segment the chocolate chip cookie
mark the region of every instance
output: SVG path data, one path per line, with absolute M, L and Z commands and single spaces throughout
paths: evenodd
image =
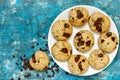
M 64 61 L 68 60 L 71 56 L 72 52 L 72 48 L 70 44 L 66 41 L 57 41 L 52 47 L 51 49 L 53 57 L 57 60 L 60 61 Z
M 67 20 L 59 20 L 55 22 L 52 27 L 52 33 L 55 39 L 61 41 L 67 40 L 71 35 L 72 34 L 72 30 L 73 30 L 71 25 L 69 21 Z
M 68 66 L 70 71 L 74 74 L 78 75 L 83 74 L 87 72 L 89 66 L 87 58 L 85 56 L 78 54 L 74 54 L 76 55 L 72 55 L 68 61 Z
M 72 25 L 77 27 L 81 27 L 87 23 L 85 22 L 87 22 L 89 17 L 89 13 L 88 13 L 87 9 L 86 9 L 82 7 L 78 7 L 71 9 L 71 11 L 69 13 L 69 20 Z
M 116 47 L 118 43 L 118 39 L 115 33 L 111 32 L 107 32 L 102 34 L 101 34 L 98 40 L 98 45 L 103 51 L 107 52 L 111 52 L 116 49 Z
M 94 37 L 92 33 L 90 31 L 86 30 L 80 30 L 74 37 L 74 44 L 77 50 L 81 51 L 82 52 L 86 52 L 91 49 L 94 44 Z
M 34 53 L 30 59 L 29 62 L 32 68 L 36 70 L 41 71 L 45 70 L 48 66 L 48 65 L 50 62 L 49 58 L 45 52 L 41 51 L 38 51 Z
M 88 60 L 91 67 L 97 70 L 99 70 L 105 67 L 109 62 L 109 57 L 106 53 L 105 55 L 101 49 L 96 49 L 90 53 L 89 60 Z
M 99 12 L 95 12 L 90 16 L 89 21 L 89 25 L 91 30 L 98 33 L 103 33 L 108 31 L 110 27 L 110 19 L 105 15 Z

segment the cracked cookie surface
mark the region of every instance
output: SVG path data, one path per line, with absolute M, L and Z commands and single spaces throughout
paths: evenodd
M 97 70 L 99 70 L 105 67 L 109 62 L 109 57 L 106 53 L 105 55 L 101 49 L 96 49 L 91 52 L 88 60 L 91 67 Z
M 118 39 L 115 33 L 111 32 L 108 32 L 101 34 L 99 38 L 98 39 L 98 46 L 104 51 L 109 53 L 110 52 L 114 51 L 116 48 L 118 43 Z
M 82 7 L 78 7 L 71 9 L 71 11 L 69 13 L 69 20 L 72 25 L 77 27 L 81 27 L 87 23 L 89 17 L 89 13 L 88 13 L 87 9 L 86 9 Z
M 77 33 L 76 34 L 74 38 L 74 44 L 77 50 L 78 50 L 82 52 L 86 52 L 91 49 L 94 44 L 94 37 L 92 33 L 90 31 L 86 30 L 81 30 Z
M 77 54 L 73 54 L 75 55 L 72 55 L 68 61 L 68 65 L 69 69 L 72 73 L 77 75 L 86 73 L 88 69 L 89 66 L 87 58 L 83 55 Z
M 57 60 L 60 61 L 65 61 L 69 59 L 71 57 L 72 53 L 72 48 L 70 44 L 66 41 L 57 41 L 52 47 L 51 49 L 53 57 Z
M 52 33 L 55 39 L 57 40 L 64 41 L 62 40 L 67 40 L 71 35 L 73 30 L 71 25 L 69 21 L 67 20 L 59 20 L 55 22 L 52 27 Z
M 88 22 L 91 30 L 98 33 L 103 33 L 108 31 L 110 27 L 110 19 L 105 15 L 99 12 L 94 12 L 90 17 Z
M 32 68 L 36 70 L 41 71 L 45 70 L 48 66 L 48 65 L 50 62 L 49 58 L 45 52 L 41 51 L 38 51 L 34 53 L 30 59 L 29 62 Z

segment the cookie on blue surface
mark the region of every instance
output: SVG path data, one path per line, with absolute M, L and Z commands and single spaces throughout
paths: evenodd
M 108 64 L 110 60 L 108 55 L 103 53 L 104 52 L 100 49 L 96 49 L 90 53 L 89 60 L 88 60 L 91 67 L 97 70 L 99 70 L 105 67 L 106 65 L 107 67 L 107 63 Z
M 52 29 L 52 33 L 55 39 L 59 41 L 63 41 L 68 39 L 71 35 L 73 30 L 72 27 L 72 26 L 68 20 L 60 20 L 56 21 L 53 25 L 51 31 Z
M 41 71 L 45 70 L 48 66 L 48 65 L 50 62 L 50 60 L 48 56 L 45 52 L 41 51 L 38 51 L 34 53 L 30 59 L 29 62 L 32 68 L 36 70 Z
M 83 55 L 77 54 L 73 54 L 75 55 L 72 55 L 68 61 L 68 66 L 70 71 L 74 74 L 78 75 L 86 73 L 89 67 L 88 61 L 86 57 Z
M 81 52 L 86 52 L 91 49 L 94 44 L 94 37 L 92 33 L 90 31 L 86 30 L 81 30 L 77 33 L 76 34 L 74 38 L 74 44 L 77 50 Z
M 53 56 L 56 60 L 61 61 L 65 61 L 69 59 L 71 57 L 72 53 L 72 46 L 66 41 L 58 41 L 52 46 L 51 51 Z
M 99 38 L 98 39 L 98 45 L 100 48 L 101 49 L 105 52 L 108 52 L 109 53 L 115 50 L 118 44 L 118 39 L 115 33 L 111 32 L 107 32 L 102 34 L 101 34 Z
M 89 21 L 89 25 L 91 30 L 98 33 L 103 33 L 108 31 L 110 27 L 110 19 L 105 15 L 99 12 L 95 12 L 90 16 Z
M 69 13 L 69 20 L 72 25 L 77 27 L 81 27 L 87 23 L 89 16 L 88 10 L 82 7 L 78 7 L 71 9 L 71 11 Z

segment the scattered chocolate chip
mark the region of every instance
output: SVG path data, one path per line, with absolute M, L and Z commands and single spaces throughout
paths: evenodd
M 83 71 L 82 64 L 81 66 L 81 61 L 80 63 L 79 61 L 78 66 L 81 71 Z
M 26 57 L 25 53 L 23 56 L 24 57 Z
M 12 58 L 15 58 L 15 55 L 13 55 Z
M 63 36 L 68 38 L 69 36 L 70 38 L 70 34 L 66 33 L 63 33 Z
M 103 57 L 103 54 L 98 54 L 98 57 Z
M 75 62 L 79 62 L 78 61 L 81 56 L 82 55 L 77 55 L 75 58 Z
M 51 78 L 52 76 L 51 75 L 47 75 L 47 77 Z
M 115 43 L 118 44 L 118 42 Z
M 46 42 L 45 46 L 48 47 L 48 44 Z
M 82 37 L 78 38 L 78 39 L 79 43 L 82 39 Z
M 31 46 L 32 50 L 34 47 L 35 46 Z
M 38 46 L 39 44 L 40 43 L 35 44 Z
M 35 75 L 38 77 L 39 77 L 39 74 Z
M 25 78 L 29 78 L 31 75 L 31 73 L 29 73 L 24 76 Z
M 111 37 L 112 41 L 114 42 L 115 41 L 115 37 Z
M 20 76 L 18 79 L 19 80 L 21 80 Z
M 20 57 L 20 60 L 23 61 L 23 59 L 24 58 Z
M 14 80 L 14 78 L 11 78 L 11 80 Z
M 82 20 L 82 23 L 84 23 L 84 20 Z
M 85 59 L 83 59 L 82 62 L 85 62 Z
M 32 56 L 32 60 L 35 64 L 36 63 L 35 54 L 35 52 Z
M 77 10 L 77 18 L 80 19 L 84 16 L 80 10 Z
M 44 49 L 40 48 L 39 50 L 42 51 L 46 51 Z
M 64 53 L 68 53 L 68 49 L 67 48 L 63 48 L 59 51 L 62 51 Z
M 77 43 L 77 46 L 81 46 L 84 45 L 84 41 L 81 41 Z
M 106 43 L 109 44 L 109 43 L 110 42 Z
M 90 40 L 86 42 L 86 46 L 90 46 L 91 42 Z
M 108 37 L 109 37 L 113 34 L 111 32 L 107 32 L 106 35 Z
M 24 70 L 20 69 L 21 72 Z
M 99 32 L 103 31 L 102 30 L 101 26 L 102 27 L 103 18 L 99 18 L 95 21 L 94 26 L 95 26 L 97 31 Z
M 87 38 L 89 39 L 88 35 Z
M 85 49 L 85 47 L 82 47 L 82 49 Z
M 75 35 L 77 36 L 81 36 L 81 33 L 79 32 Z
M 69 24 L 65 23 L 64 26 L 65 28 L 69 28 Z
M 106 40 L 103 39 L 101 39 L 101 43 L 102 43 Z
M 16 61 L 16 65 L 20 65 L 17 63 Z

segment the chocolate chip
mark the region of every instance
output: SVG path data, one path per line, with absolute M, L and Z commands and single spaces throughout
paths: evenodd
M 83 15 L 80 10 L 77 10 L 77 18 L 80 19 L 84 16 Z
M 77 55 L 75 58 L 75 62 L 79 62 L 78 61 L 81 55 Z
M 81 66 L 81 61 L 80 63 L 79 61 L 78 66 L 81 71 L 83 71 L 82 64 Z
M 90 46 L 91 42 L 90 40 L 86 42 L 86 46 Z
M 16 61 L 16 65 L 20 65 L 17 63 Z
M 108 37 L 109 37 L 113 34 L 111 32 L 107 32 L 106 35 Z
M 82 62 L 85 62 L 85 59 L 83 59 Z
M 68 53 L 68 49 L 67 48 L 63 48 L 59 51 L 62 51 L 64 53 Z
M 39 74 L 35 75 L 38 77 L 39 77 Z
M 26 71 L 26 69 L 32 70 L 34 69 L 30 66 L 29 61 L 26 57 L 24 60 L 23 58 L 24 63 L 23 67 Z
M 82 23 L 84 23 L 84 20 L 82 20 Z
M 19 80 L 21 80 L 20 76 L 18 79 Z
M 39 44 L 40 43 L 35 44 L 38 46 Z
M 35 56 L 35 52 L 32 56 L 32 59 L 33 63 L 36 63 Z
M 70 54 L 72 54 L 72 50 L 70 50 Z
M 65 71 L 66 75 L 70 74 L 67 72 L 66 72 Z
M 82 38 L 81 36 L 80 38 L 78 38 L 79 43 L 80 42 Z
M 15 55 L 13 55 L 12 58 L 15 58 Z
M 74 20 L 74 17 L 72 17 L 72 20 Z
M 14 80 L 14 78 L 11 78 L 11 80 Z
M 66 33 L 63 33 L 63 36 L 68 38 L 69 36 L 70 38 L 70 34 Z
M 69 28 L 69 24 L 65 23 L 64 26 L 65 28 Z
M 85 47 L 82 47 L 82 49 L 85 49 Z
M 101 26 L 102 27 L 103 18 L 99 18 L 95 21 L 94 26 L 95 26 L 97 31 L 99 32 L 103 31 L 102 30 Z
M 84 41 L 79 41 L 77 44 L 77 46 L 80 46 L 84 45 Z
M 118 42 L 115 43 L 118 44 Z
M 111 37 L 112 41 L 114 42 L 115 41 L 115 37 Z
M 79 32 L 75 35 L 77 36 L 81 36 L 81 33 Z
M 109 44 L 109 43 L 110 42 L 106 43 Z
M 101 43 L 102 43 L 106 40 L 103 39 L 101 39 Z
M 24 70 L 20 69 L 21 72 Z
M 35 46 L 31 46 L 32 50 L 34 47 Z
M 98 57 L 103 57 L 103 54 L 98 54 Z
M 24 76 L 25 78 L 29 78 L 31 75 L 31 73 L 29 73 Z

